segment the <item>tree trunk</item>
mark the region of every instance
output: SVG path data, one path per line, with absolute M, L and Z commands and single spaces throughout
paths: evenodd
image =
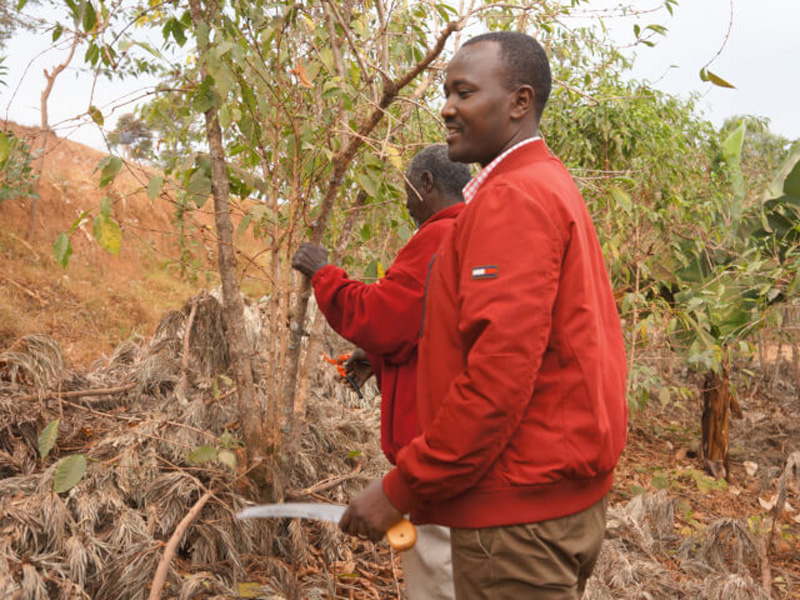
M 729 465 L 729 423 L 731 414 L 740 419 L 742 415 L 741 410 L 737 400 L 731 392 L 728 367 L 723 363 L 719 373 L 711 371 L 706 374 L 703 386 L 703 411 L 701 420 L 702 430 L 702 442 L 701 449 L 705 467 L 714 477 L 728 479 L 730 474 Z
M 38 202 L 40 185 L 43 169 L 49 132 L 48 101 L 56 79 L 66 68 L 74 56 L 78 44 L 81 37 L 76 33 L 73 40 L 67 57 L 64 62 L 57 66 L 51 71 L 43 70 L 47 82 L 41 96 L 40 113 L 40 124 L 39 143 L 36 149 L 40 154 L 36 167 L 37 175 L 34 185 L 29 218 L 29 223 L 26 240 L 31 243 L 35 235 L 36 224 L 38 215 Z
M 273 447 L 272 440 L 266 439 L 263 423 L 263 413 L 255 387 L 250 363 L 251 353 L 245 330 L 244 309 L 237 273 L 230 205 L 229 201 L 230 191 L 221 129 L 217 116 L 217 109 L 213 107 L 205 112 L 206 133 L 210 154 L 212 192 L 214 204 L 217 240 L 218 266 L 222 284 L 223 314 L 233 379 L 236 386 L 240 420 L 247 454 L 248 470 L 258 489 L 260 500 L 274 501 L 276 495 L 267 460 L 267 451 Z M 200 23 L 213 23 L 215 9 L 214 5 L 204 14 L 199 0 L 191 0 L 190 4 L 194 23 L 197 28 Z M 209 44 L 207 39 L 197 39 L 201 62 L 205 59 Z M 205 65 L 201 70 L 201 75 L 206 76 Z

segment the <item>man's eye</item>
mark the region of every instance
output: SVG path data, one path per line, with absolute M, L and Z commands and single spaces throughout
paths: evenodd
M 458 90 L 457 93 L 460 99 L 461 97 L 462 99 L 467 97 L 471 94 L 471 90 Z

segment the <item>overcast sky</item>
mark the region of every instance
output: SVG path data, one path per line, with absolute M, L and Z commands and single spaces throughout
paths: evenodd
M 661 21 L 670 29 L 654 48 L 638 48 L 634 72 L 637 77 L 654 82 L 657 89 L 683 97 L 695 90 L 703 95 L 701 103 L 705 116 L 718 126 L 729 116 L 747 114 L 769 117 L 771 130 L 793 140 L 800 137 L 800 0 L 680 0 L 673 18 Z M 725 89 L 700 81 L 698 72 L 713 58 L 708 69 L 734 85 L 737 89 Z M 630 35 L 631 25 L 615 28 L 615 36 Z M 653 5 L 651 0 L 635 0 L 632 4 Z M 713 59 L 723 44 L 722 53 Z
M 800 139 L 800 68 L 796 65 L 800 55 L 800 0 L 681 0 L 670 19 L 663 10 L 657 20 L 669 28 L 666 38 L 660 39 L 656 48 L 638 48 L 634 72 L 637 78 L 650 80 L 661 91 L 681 96 L 699 91 L 704 116 L 718 126 L 728 117 L 739 114 L 750 114 L 770 118 L 772 131 L 792 139 Z M 11 40 L 6 49 L 7 87 L 0 88 L 0 116 L 25 125 L 38 125 L 40 96 L 45 83 L 42 70 L 53 66 L 67 54 L 64 50 L 39 53 L 50 45 L 48 37 L 38 38 L 26 33 Z M 78 123 L 69 119 L 86 111 L 90 101 L 91 81 L 77 76 L 77 70 L 71 67 L 59 77 L 50 99 L 50 125 L 57 126 L 59 134 L 101 149 L 106 148 L 97 126 L 86 124 L 74 129 Z M 107 115 L 107 125 L 112 125 L 118 115 L 131 111 L 130 106 L 120 107 L 112 115 L 109 108 L 127 95 L 134 99 L 146 81 L 109 82 L 101 79 L 95 90 L 93 103 Z M 698 73 L 723 45 L 722 53 L 708 68 L 734 85 L 737 89 L 723 89 L 701 82 Z M 632 36 L 632 21 L 609 20 L 611 31 L 620 44 L 630 43 Z M 629 0 L 634 7 L 646 8 L 660 5 L 662 0 Z M 73 64 L 80 66 L 82 57 L 76 57 Z M 595 0 L 608 5 L 611 0 Z

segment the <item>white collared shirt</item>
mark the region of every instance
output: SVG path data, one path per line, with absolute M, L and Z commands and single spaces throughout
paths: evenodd
M 523 140 L 505 151 L 494 159 L 473 178 L 467 183 L 463 189 L 464 203 L 468 203 L 472 200 L 479 189 L 491 172 L 510 154 L 521 147 L 528 144 L 541 139 L 540 135 Z

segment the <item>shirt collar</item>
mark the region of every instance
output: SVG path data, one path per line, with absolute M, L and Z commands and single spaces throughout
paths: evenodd
M 473 178 L 467 183 L 463 189 L 463 194 L 465 203 L 469 203 L 474 197 L 481 186 L 495 168 L 510 154 L 521 147 L 528 144 L 541 139 L 539 135 L 526 139 L 518 143 L 505 151 L 494 159 Z

